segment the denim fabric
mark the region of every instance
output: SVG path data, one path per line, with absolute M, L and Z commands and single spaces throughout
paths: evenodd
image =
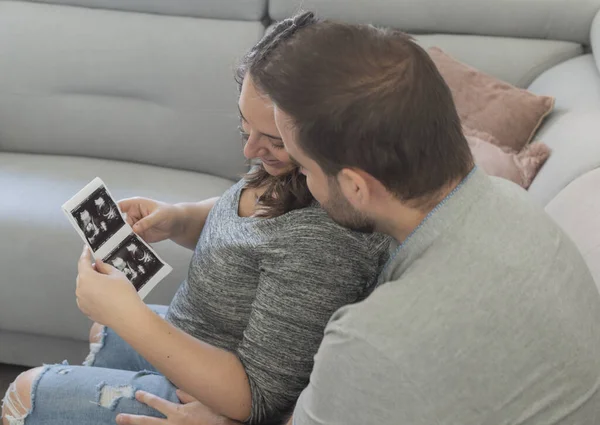
M 176 393 L 176 388 L 163 376 L 155 372 L 145 371 L 136 372 L 104 368 L 80 366 L 55 365 L 44 367 L 44 371 L 32 389 L 32 408 L 24 423 L 26 425 L 114 425 L 117 413 L 127 413 L 157 417 L 165 417 L 157 411 L 135 400 L 135 391 L 141 389 L 173 402 L 179 403 Z
M 139 354 L 126 342 L 111 329 L 105 328 L 100 343 L 95 347 L 92 343 L 92 352 L 86 361 L 85 365 L 96 367 L 125 370 L 130 371 L 139 371 L 143 370 L 156 371 L 154 367 Z M 150 308 L 156 313 L 164 317 L 169 307 L 164 306 L 151 305 Z
M 32 390 L 32 409 L 25 419 L 24 425 L 114 425 L 117 413 L 129 413 L 164 418 L 162 414 L 134 399 L 135 391 L 144 390 L 175 403 L 179 403 L 175 387 L 128 344 L 110 329 L 105 329 L 96 353 L 92 357 L 91 366 L 47 365 L 34 384 Z M 154 311 L 162 316 L 166 313 L 167 307 L 151 306 Z

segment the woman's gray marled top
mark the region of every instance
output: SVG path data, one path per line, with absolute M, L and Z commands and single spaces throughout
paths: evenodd
M 298 210 L 270 219 L 238 216 L 239 199 L 246 182 L 242 179 L 222 196 L 210 213 L 191 262 L 187 280 L 181 285 L 170 306 L 167 319 L 176 326 L 199 339 L 237 354 L 244 366 L 251 386 L 252 404 L 251 423 L 264 423 L 278 420 L 291 409 L 300 393 L 308 383 L 315 355 L 322 339 L 324 329 L 331 315 L 340 307 L 364 299 L 376 283 L 377 277 L 388 256 L 389 239 L 380 235 L 366 235 L 346 230 L 334 223 L 318 205 Z

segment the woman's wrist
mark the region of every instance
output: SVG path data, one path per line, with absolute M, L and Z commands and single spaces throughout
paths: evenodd
M 148 323 L 148 319 L 156 314 L 140 299 L 138 300 L 126 310 L 112 317 L 111 323 L 106 323 L 105 325 L 113 330 L 125 340 L 127 341 L 131 334 L 138 335 L 141 325 Z
M 182 203 L 173 205 L 176 209 L 174 213 L 175 220 L 173 234 L 171 240 L 178 244 L 193 250 L 195 248 L 206 221 L 211 210 L 218 199 L 217 197 L 194 203 Z
M 189 209 L 189 203 L 179 203 L 173 205 L 173 223 L 171 235 L 170 239 L 174 240 L 182 238 L 187 232 L 190 226 L 191 216 Z

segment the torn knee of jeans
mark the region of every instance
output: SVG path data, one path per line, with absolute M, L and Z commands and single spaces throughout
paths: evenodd
M 65 375 L 71 372 L 73 370 L 69 368 L 59 368 L 55 370 L 58 375 Z
M 30 409 L 24 405 L 14 382 L 10 386 L 2 402 L 2 410 L 4 417 L 8 422 L 9 425 L 24 425 L 25 418 L 29 415 Z
M 159 373 L 155 371 L 146 370 L 142 370 L 140 371 L 139 371 L 135 374 L 133 379 L 150 375 L 160 375 Z
M 96 356 L 103 347 L 104 346 L 104 342 L 106 335 L 106 327 L 103 326 L 95 337 L 96 342 L 90 342 L 90 351 L 83 363 L 84 366 L 93 366 Z
M 97 404 L 102 407 L 112 410 L 114 410 L 119 402 L 122 398 L 133 399 L 135 398 L 135 388 L 131 385 L 111 386 L 102 381 L 97 387 L 98 394 L 97 395 Z
M 59 375 L 65 375 L 71 372 L 73 369 L 69 367 L 69 364 L 67 360 L 64 360 L 61 364 L 54 368 L 55 373 Z

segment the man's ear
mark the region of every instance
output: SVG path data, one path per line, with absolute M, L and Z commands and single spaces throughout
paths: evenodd
M 367 176 L 362 171 L 349 168 L 343 168 L 338 174 L 337 179 L 341 192 L 354 208 L 361 209 L 369 205 L 371 198 L 371 189 L 369 186 Z

